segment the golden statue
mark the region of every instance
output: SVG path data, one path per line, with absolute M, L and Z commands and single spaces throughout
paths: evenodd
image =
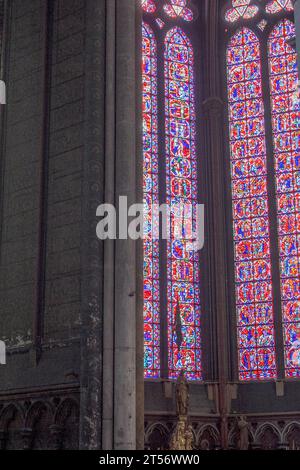
M 192 427 L 188 422 L 189 396 L 189 386 L 187 381 L 183 369 L 177 379 L 176 386 L 176 405 L 177 423 L 176 425 L 170 441 L 170 450 L 193 450 L 194 436 L 193 432 Z
M 186 444 L 185 431 L 186 425 L 185 421 L 178 421 L 176 425 L 175 429 L 171 437 L 170 445 L 170 449 L 173 450 L 185 450 Z
M 194 446 L 194 435 L 193 430 L 191 425 L 187 425 L 186 432 L 186 449 L 184 450 L 193 450 Z
M 170 450 L 193 450 L 194 436 L 192 426 L 188 424 L 187 420 L 183 418 L 180 418 L 177 423 L 174 431 L 171 437 L 170 444 Z

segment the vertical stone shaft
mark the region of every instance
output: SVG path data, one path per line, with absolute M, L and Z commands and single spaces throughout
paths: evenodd
M 103 425 L 102 446 L 104 450 L 108 450 L 113 449 L 114 435 L 113 427 L 114 425 L 114 330 L 115 326 L 114 317 L 114 274 L 115 252 L 115 241 L 108 239 L 104 241 L 104 302 L 103 341 L 103 384 L 106 384 L 103 388 Z M 115 19 L 116 9 L 115 0 L 106 0 L 106 86 L 105 109 L 105 202 L 111 204 L 115 205 L 115 135 L 115 54 L 116 40 Z
M 295 0 L 294 3 L 295 24 L 296 32 L 296 44 L 298 60 L 298 64 L 299 78 L 300 76 L 300 0 Z
M 105 93 L 105 1 L 93 0 L 87 0 L 86 4 L 85 99 L 85 131 L 84 142 L 83 183 L 81 261 L 82 272 L 81 293 L 81 327 L 82 331 L 81 350 L 81 384 L 80 449 L 101 449 L 102 443 L 102 370 L 103 336 L 103 243 L 96 239 L 96 210 L 99 204 L 104 203 L 104 137 Z
M 211 304 L 212 313 L 215 317 L 217 344 L 217 364 L 219 387 L 219 405 L 222 448 L 227 448 L 228 442 L 227 420 L 228 408 L 227 385 L 228 379 L 227 308 L 226 285 L 224 281 L 226 277 L 226 250 L 224 192 L 223 134 L 222 129 L 223 102 L 221 98 L 219 60 L 219 25 L 218 16 L 221 9 L 219 0 L 207 0 L 205 10 L 207 27 L 206 32 L 206 59 L 209 71 L 209 77 L 204 106 L 206 117 L 206 146 L 208 166 L 207 170 L 210 175 L 211 184 L 208 196 L 209 206 L 207 216 L 209 221 L 207 226 L 211 227 L 211 251 L 210 284 L 213 288 L 211 299 Z
M 39 181 L 39 213 L 38 236 L 37 247 L 38 245 L 38 252 L 36 268 L 35 305 L 35 310 L 33 322 L 34 340 L 34 345 L 35 353 L 32 357 L 35 364 L 39 361 L 42 353 L 44 309 L 45 283 L 45 268 L 46 246 L 46 223 L 48 204 L 48 175 L 49 153 L 49 136 L 50 114 L 51 73 L 52 30 L 53 22 L 51 2 L 45 1 L 43 4 L 44 53 L 42 69 L 43 69 L 43 105 L 42 114 L 43 118 L 40 148 Z
M 115 246 L 115 357 L 114 380 L 115 387 L 114 402 L 114 448 L 118 450 L 131 450 L 136 448 L 136 333 L 137 281 L 136 277 L 137 247 L 137 242 L 130 239 L 117 239 Z M 136 113 L 136 2 L 132 0 L 116 0 L 116 151 L 116 195 L 117 207 L 120 196 L 127 196 L 129 206 L 137 202 L 136 159 L 136 128 L 137 124 Z
M 136 10 L 136 2 L 132 0 L 110 0 L 104 1 L 88 0 L 86 19 L 86 75 L 85 122 L 84 199 L 82 245 L 82 266 L 83 272 L 82 295 L 82 348 L 81 447 L 91 449 L 112 449 L 129 450 L 143 446 L 143 373 L 141 362 L 143 353 L 142 332 L 142 264 L 141 243 L 127 239 L 100 241 L 96 239 L 96 208 L 102 202 L 118 205 L 119 196 L 127 196 L 129 205 L 142 201 L 142 194 L 137 181 L 142 182 L 141 171 L 141 150 L 137 159 L 137 146 L 141 145 L 136 116 L 140 113 L 139 63 L 137 56 L 137 28 L 141 29 L 140 14 Z M 139 310 L 139 329 L 137 325 L 137 310 Z M 139 396 L 139 413 L 135 412 Z M 127 208 L 122 215 L 126 222 Z M 137 444 L 137 425 L 140 436 Z M 127 232 L 127 226 L 121 229 Z M 141 265 L 138 271 L 137 262 Z M 137 341 L 139 352 L 137 356 Z

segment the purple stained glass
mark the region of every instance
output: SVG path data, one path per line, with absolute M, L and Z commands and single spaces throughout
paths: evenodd
M 200 304 L 199 281 L 199 253 L 189 248 L 190 241 L 183 236 L 181 240 L 176 238 L 173 228 L 176 223 L 177 214 L 175 207 L 178 203 L 189 204 L 192 212 L 190 219 L 193 226 L 195 219 L 195 212 L 197 200 L 197 159 L 195 147 L 195 131 L 194 84 L 193 70 L 194 66 L 194 58 L 192 45 L 183 31 L 176 27 L 169 31 L 165 40 L 165 71 L 166 135 L 166 183 L 167 202 L 171 207 L 170 225 L 171 229 L 171 239 L 168 243 L 167 252 L 167 290 L 168 304 L 167 308 L 168 322 L 168 356 L 169 378 L 176 378 L 182 369 L 186 369 L 186 377 L 190 380 L 198 380 L 202 378 L 201 348 L 200 339 Z
M 227 22 L 233 23 L 240 19 L 240 18 L 249 19 L 254 17 L 258 13 L 259 9 L 256 5 L 251 5 L 251 0 L 232 0 L 232 7 L 228 9 L 225 15 L 225 18 Z
M 191 9 L 187 7 L 188 1 L 186 0 L 169 0 L 169 3 L 166 3 L 163 8 L 166 14 L 170 17 L 174 19 L 177 18 L 181 18 L 186 21 L 188 22 L 192 21 L 194 16 L 192 11 Z
M 300 115 L 300 99 L 294 99 L 298 84 L 296 53 L 288 43 L 289 39 L 294 36 L 294 24 L 287 19 L 277 24 L 270 35 L 268 43 L 269 66 L 272 112 L 273 139 L 277 200 L 278 226 L 280 262 L 281 290 L 286 377 L 300 377 L 300 286 L 299 282 L 300 264 Z
M 142 8 L 145 12 L 150 13 L 154 13 L 156 10 L 156 5 L 154 0 L 141 0 Z
M 294 9 L 292 0 L 272 0 L 267 4 L 266 8 L 266 12 L 270 14 L 274 14 L 279 12 L 283 10 L 286 11 L 293 11 L 293 9 Z
M 152 30 L 147 24 L 143 23 L 142 28 L 142 73 L 143 95 L 143 163 L 144 205 L 145 211 L 144 232 L 144 369 L 146 378 L 157 378 L 160 374 L 160 315 L 159 311 L 160 307 L 159 298 L 159 250 L 158 241 L 153 238 L 153 226 L 156 222 L 152 209 L 152 204 L 158 204 L 158 160 L 157 137 L 157 51 L 156 40 Z
M 239 361 L 239 380 L 266 380 L 277 377 L 275 354 L 272 284 L 271 273 L 269 216 L 267 186 L 266 143 L 259 40 L 251 30 L 243 27 L 232 37 L 227 50 L 227 69 L 231 167 L 235 272 L 235 282 Z

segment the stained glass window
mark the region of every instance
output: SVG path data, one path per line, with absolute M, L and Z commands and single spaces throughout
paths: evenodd
M 165 40 L 165 89 L 166 151 L 167 201 L 171 208 L 171 228 L 178 222 L 176 218 L 186 217 L 176 212 L 179 203 L 190 205 L 191 219 L 195 217 L 195 205 L 197 201 L 197 159 L 195 145 L 195 114 L 194 91 L 194 62 L 193 49 L 189 40 L 183 31 L 176 27 L 169 31 Z M 200 325 L 199 262 L 198 252 L 189 249 L 189 240 L 181 240 L 173 238 L 168 242 L 167 264 L 168 292 L 168 356 L 169 378 L 176 378 L 181 369 L 186 370 L 188 379 L 201 379 Z
M 248 19 L 254 17 L 258 12 L 258 7 L 255 5 L 251 5 L 251 0 L 232 0 L 232 8 L 228 9 L 225 15 L 225 19 L 230 22 L 232 23 L 236 21 L 241 18 Z
M 282 309 L 286 377 L 300 377 L 300 284 L 299 280 L 300 266 L 300 115 L 300 101 L 295 101 L 293 95 L 297 89 L 298 81 L 296 58 L 296 53 L 288 43 L 289 39 L 294 36 L 294 26 L 289 20 L 285 20 L 276 25 L 269 38 L 268 45 L 270 81 L 272 112 L 273 137 L 278 223 Z
M 176 18 L 178 17 L 183 19 L 186 21 L 192 21 L 193 19 L 193 13 L 191 9 L 187 7 L 187 0 L 170 0 L 169 3 L 164 4 L 164 10 L 168 16 L 172 18 Z
M 267 190 L 266 146 L 265 131 L 264 108 L 262 93 L 262 84 L 260 46 L 258 39 L 252 31 L 243 27 L 231 39 L 227 51 L 228 102 L 229 108 L 232 191 L 235 270 L 239 361 L 239 376 L 241 380 L 260 379 L 269 379 L 276 376 L 273 306 L 270 251 L 269 213 Z
M 190 237 L 196 228 L 197 181 L 198 175 L 195 141 L 195 128 L 196 118 L 194 94 L 194 50 L 186 32 L 173 24 L 178 21 L 187 27 L 195 17 L 197 10 L 190 0 L 141 0 L 147 24 L 143 23 L 143 144 L 144 166 L 144 230 L 145 234 L 144 247 L 144 336 L 145 352 L 144 356 L 145 378 L 162 378 L 176 379 L 183 368 L 188 380 L 202 380 L 200 331 L 199 255 L 193 248 L 193 241 Z M 153 237 L 153 229 L 157 232 L 159 221 L 157 213 L 153 214 L 152 205 L 166 203 L 171 209 L 168 215 L 172 236 L 166 241 Z M 157 67 L 159 62 L 164 62 L 164 67 Z M 167 29 L 166 33 L 162 35 L 161 29 Z
M 143 10 L 148 13 L 154 13 L 156 10 L 156 5 L 154 0 L 141 0 Z
M 292 11 L 293 9 L 293 5 L 292 0 L 273 0 L 269 2 L 266 7 L 266 12 L 272 14 L 274 14 L 280 12 L 281 10 Z
M 154 204 L 158 204 L 158 161 L 157 138 L 157 50 L 156 41 L 153 32 L 149 26 L 144 23 L 142 27 L 142 71 L 143 93 L 143 152 L 144 184 L 144 204 L 146 217 L 144 223 L 145 236 L 144 239 L 144 345 L 145 343 L 144 359 L 145 377 L 158 377 L 160 369 L 160 327 L 159 304 L 159 243 L 153 235 L 153 224 L 155 221 L 152 210 Z
M 233 208 L 236 301 L 239 357 L 239 376 L 241 380 L 300 377 L 300 161 L 300 102 L 296 56 L 291 40 L 295 35 L 292 19 L 293 3 L 289 0 L 265 0 L 259 7 L 260 14 L 252 22 L 252 29 L 244 27 L 232 34 L 227 51 L 228 96 L 231 165 L 231 181 Z M 268 60 L 261 63 L 261 53 L 267 50 Z M 241 10 L 239 16 L 231 16 L 232 23 L 243 16 Z M 273 21 L 277 21 L 270 34 L 269 26 Z M 272 129 L 272 139 L 268 134 L 265 129 Z M 275 349 L 275 333 L 278 340 Z

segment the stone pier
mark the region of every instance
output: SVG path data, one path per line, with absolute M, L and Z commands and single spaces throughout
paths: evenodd
M 96 207 L 104 202 L 118 205 L 119 196 L 127 196 L 128 205 L 142 201 L 141 192 L 143 186 L 136 183 L 142 181 L 141 170 L 142 157 L 139 126 L 141 107 L 140 90 L 136 83 L 141 83 L 138 66 L 139 36 L 141 28 L 141 12 L 135 0 L 88 0 L 86 15 L 86 90 L 85 97 L 86 147 L 84 167 L 84 208 L 85 219 L 83 234 L 83 264 L 85 268 L 82 289 L 83 308 L 82 315 L 82 335 L 81 448 L 131 450 L 143 446 L 143 425 L 144 421 L 142 345 L 139 339 L 143 324 L 141 295 L 142 291 L 141 278 L 137 273 L 142 273 L 141 243 L 127 239 L 99 241 L 96 237 Z

